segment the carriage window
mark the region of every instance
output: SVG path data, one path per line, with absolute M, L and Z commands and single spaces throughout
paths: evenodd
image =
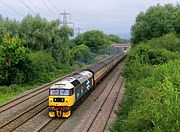
M 70 95 L 70 90 L 65 89 L 61 89 L 60 91 L 60 95 L 67 95 L 65 96 Z
M 50 95 L 59 95 L 59 90 L 57 89 L 54 89 L 50 90 Z

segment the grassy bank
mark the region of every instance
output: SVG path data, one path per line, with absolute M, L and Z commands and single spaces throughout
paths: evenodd
M 60 70 L 51 74 L 49 78 L 49 79 L 44 82 L 44 81 L 40 83 L 29 84 L 19 85 L 2 86 L 0 86 L 0 104 L 4 103 L 12 99 L 18 95 L 28 90 L 36 88 L 42 85 L 42 84 L 50 82 L 60 77 L 65 76 L 65 75 L 70 73 L 76 70 L 80 69 L 80 66 L 75 66 L 71 67 L 67 66 L 69 67 L 63 68 L 63 70 Z
M 150 132 L 154 131 L 157 132 L 175 132 L 180 130 L 180 121 L 179 123 L 180 115 L 180 56 L 179 52 L 180 46 L 180 41 L 174 34 L 170 34 L 163 37 L 151 40 L 147 42 L 134 47 L 129 55 L 124 72 L 124 76 L 126 80 L 126 88 L 127 88 L 124 101 L 122 110 L 118 110 L 118 116 L 115 122 L 112 124 L 111 131 L 118 132 L 135 132 L 139 131 Z

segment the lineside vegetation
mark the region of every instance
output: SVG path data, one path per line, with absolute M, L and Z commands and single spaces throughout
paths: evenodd
M 157 39 L 153 39 L 145 43 L 141 43 L 141 44 L 133 48 L 128 57 L 125 68 L 124 73 L 127 88 L 124 102 L 123 107 L 119 110 L 117 119 L 112 126 L 112 131 L 124 131 L 129 132 L 144 131 L 154 131 L 158 132 L 160 131 L 164 132 L 165 131 L 174 132 L 180 130 L 180 121 L 179 123 L 180 115 L 180 94 L 179 90 L 180 86 L 180 51 L 177 45 L 180 45 L 180 40 L 175 36 L 177 35 L 169 34 Z M 169 50 L 168 44 L 172 44 L 170 43 L 174 43 L 171 48 L 173 50 Z
M 174 6 L 169 4 L 161 7 L 160 5 L 150 7 L 145 13 L 140 13 L 137 17 L 136 23 L 132 27 L 132 36 L 133 45 L 131 50 L 126 61 L 126 65 L 123 73 L 126 80 L 126 87 L 125 98 L 122 106 L 117 113 L 117 119 L 113 123 L 110 130 L 114 132 L 175 132 L 180 131 L 180 64 L 180 54 L 179 21 L 180 21 L 179 16 L 180 15 L 176 16 L 180 11 L 179 5 Z M 152 26 L 152 28 L 148 28 Z M 167 19 L 172 18 L 174 19 Z

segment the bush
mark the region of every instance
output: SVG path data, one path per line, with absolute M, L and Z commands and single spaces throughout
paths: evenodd
M 136 98 L 131 109 L 128 114 L 127 118 L 123 121 L 125 125 L 124 127 L 126 131 L 178 131 L 179 125 L 177 121 L 178 121 L 178 115 L 179 111 L 178 107 L 180 106 L 179 100 L 180 96 L 180 92 L 179 94 L 178 89 L 180 86 L 180 80 L 179 82 L 180 77 L 179 72 L 180 74 L 180 69 L 178 65 L 180 64 L 180 63 L 179 59 L 174 62 L 170 62 L 167 64 L 152 69 L 152 72 L 150 76 L 144 79 L 138 80 L 134 83 L 133 82 L 133 86 L 127 88 L 134 89 L 130 91 L 136 91 L 130 95 L 135 96 Z M 127 82 L 131 84 L 131 81 Z M 131 98 L 130 96 L 128 97 Z
M 149 41 L 148 40 L 148 45 L 149 45 L 154 48 L 157 49 L 157 48 L 160 49 L 167 49 L 165 50 L 180 52 L 180 40 L 177 36 L 177 35 L 170 33 L 172 34 L 167 34 L 162 37 L 153 39 Z
M 82 45 L 78 45 L 72 48 L 71 51 L 71 55 L 73 59 L 74 60 L 79 62 L 90 63 L 91 62 L 93 58 L 93 54 L 90 50 L 86 45 L 80 44 Z
M 10 85 L 16 83 L 16 84 L 20 84 L 25 82 L 25 78 L 26 70 L 28 69 L 27 67 L 29 63 L 29 61 L 27 57 L 26 58 L 26 54 L 28 50 L 22 45 L 21 40 L 17 37 L 11 38 L 13 37 L 6 35 L 3 39 L 3 41 L 0 45 L 0 74 L 1 72 L 0 79 L 0 85 Z
M 39 52 L 32 53 L 31 52 L 28 56 L 31 62 L 30 66 L 29 66 L 31 70 L 29 71 L 28 75 L 29 79 L 28 82 L 44 82 L 49 81 L 51 77 L 57 69 L 56 68 L 56 63 L 54 59 L 51 54 L 48 53 L 44 51 L 37 51 Z
M 122 110 L 119 111 L 117 120 L 113 124 L 111 130 L 114 131 L 124 131 L 128 132 L 137 131 L 151 132 L 153 131 L 157 132 L 164 131 L 174 132 L 180 130 L 179 118 L 180 118 L 179 114 L 180 112 L 179 108 L 180 106 L 180 94 L 179 90 L 180 86 L 180 59 L 179 52 L 177 47 L 179 43 L 179 39 L 177 37 L 177 44 L 171 47 L 166 45 L 166 40 L 170 44 L 173 39 L 174 35 L 170 34 L 172 35 L 167 35 L 158 39 L 154 39 L 145 43 L 141 43 L 141 44 L 133 48 L 128 57 L 124 71 L 124 75 L 126 79 L 126 89 L 125 98 Z

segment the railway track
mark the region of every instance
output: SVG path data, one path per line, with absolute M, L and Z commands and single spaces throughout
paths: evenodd
M 103 101 L 99 108 L 96 109 L 96 112 L 92 120 L 87 129 L 87 132 L 101 131 L 103 132 L 105 130 L 108 120 L 110 116 L 113 111 L 113 108 L 118 96 L 118 92 L 119 93 L 121 88 L 124 81 L 124 80 L 121 81 L 120 86 L 116 92 L 115 91 L 115 85 L 116 85 L 118 80 L 120 80 L 120 76 L 119 74 L 109 91 L 106 97 Z M 98 124 L 99 124 L 98 122 L 102 120 L 100 120 L 101 117 L 101 119 L 104 118 L 103 125 L 102 122 L 101 123 L 101 129 Z M 110 104 L 108 103 L 111 102 L 112 104 L 110 107 L 108 104 L 108 109 L 105 107 L 107 107 L 106 103 Z M 116 95 L 115 98 L 111 99 L 113 95 Z M 106 112 L 106 115 L 102 114 L 102 112 Z M 112 100 L 108 102 L 109 99 L 110 99 Z M 113 92 L 115 93 L 117 94 L 113 94 Z M 103 115 L 105 116 L 102 116 Z
M 22 113 L 18 116 L 14 118 L 6 123 L 0 126 L 0 130 L 1 132 L 5 132 L 14 130 L 25 123 L 27 121 L 35 116 L 40 112 L 48 107 L 47 103 L 48 99 L 46 99 L 44 100 L 32 107 Z
M 113 107 L 111 107 L 110 112 L 107 119 L 103 128 L 103 132 L 105 131 L 106 127 L 107 127 L 108 121 L 110 117 L 113 112 L 113 109 L 118 98 L 118 94 L 120 91 L 124 82 L 124 80 L 122 80 L 121 84 L 116 97 L 115 98 L 114 102 L 113 103 Z
M 47 132 L 52 131 L 53 132 L 58 131 L 58 130 L 65 121 L 69 122 L 67 121 L 69 120 L 54 118 L 56 119 L 52 118 L 37 131 L 39 132 Z M 101 91 L 100 90 L 96 96 L 95 96 L 93 101 L 96 101 L 99 97 L 104 91 L 104 89 L 106 89 L 108 85 L 108 83 L 107 81 L 104 87 L 103 87 Z M 115 81 L 111 89 L 108 94 L 109 95 L 117 81 L 120 75 L 118 75 L 118 77 Z M 108 98 L 108 97 L 109 96 L 105 97 Z
M 44 100 L 35 106 L 29 109 L 17 117 L 13 119 L 7 123 L 0 127 L 0 131 L 3 132 L 12 131 L 14 130 L 25 123 L 25 122 L 29 120 L 35 116 L 41 111 L 47 108 L 48 107 L 47 103 L 47 99 L 45 100 Z M 64 119 L 55 118 L 51 118 L 48 122 L 43 125 L 38 131 L 39 132 L 46 132 L 50 131 L 54 132 L 57 131 L 66 120 Z M 88 131 L 93 131 L 91 130 L 94 124 L 95 123 L 98 116 L 101 111 L 101 110 L 105 104 L 108 98 L 112 92 L 112 91 L 120 76 L 119 74 L 118 77 L 114 82 L 108 93 L 108 94 L 103 102 L 97 110 L 96 110 L 97 112 L 93 118 L 93 119 L 87 130 Z M 92 101 L 96 101 L 100 95 L 105 91 L 103 90 L 102 90 L 93 98 L 97 99 Z M 105 128 L 107 124 L 107 122 L 109 117 L 112 112 L 112 106 L 110 113 L 109 111 L 108 119 L 107 117 L 106 122 L 103 127 L 103 132 Z M 117 95 L 116 98 L 113 103 L 113 107 L 117 98 Z M 107 83 L 104 88 L 107 88 Z M 123 82 L 122 80 L 121 84 L 121 86 Z M 118 92 L 120 89 L 119 87 L 119 89 Z
M 50 132 L 48 131 L 55 132 L 65 121 L 65 119 L 53 118 L 52 118 L 37 131 L 39 132 Z
M 39 89 L 36 89 L 36 90 L 24 95 L 9 102 L 0 106 L 0 113 L 1 113 L 19 104 L 32 98 L 48 90 L 48 89 L 51 84 L 49 84 L 45 87 L 43 87 Z
M 25 101 L 26 101 L 44 92 L 48 91 L 50 86 L 55 83 L 64 78 L 70 75 L 71 74 L 78 72 L 80 70 L 76 71 L 67 75 L 56 80 L 42 86 L 32 91 L 17 98 L 4 104 L 0 105 L 0 114 L 9 109 L 22 103 Z
M 102 83 L 100 87 L 96 88 L 93 92 L 82 104 L 72 115 L 72 116 L 63 123 L 57 130 L 57 132 L 59 131 L 64 132 L 68 131 L 87 132 L 87 131 L 92 132 L 96 131 L 97 132 L 108 131 L 108 127 L 107 127 L 111 121 L 111 119 L 107 119 L 115 112 L 113 112 L 114 108 L 113 107 L 118 104 L 117 102 L 117 98 L 119 98 L 120 93 L 122 94 L 121 88 L 124 81 L 120 75 L 123 67 L 123 63 L 121 61 L 120 63 L 108 76 Z
M 29 120 L 34 120 L 40 112 L 48 108 L 48 100 L 47 98 L 36 104 L 22 113 L 16 117 L 13 118 L 7 122 L 4 123 L 0 125 L 0 131 L 3 132 L 12 131 L 18 129 L 16 130 L 21 130 L 22 126 L 23 128 L 28 124 Z M 109 88 L 108 81 L 106 81 L 101 89 L 93 95 L 89 95 L 93 97 L 92 101 L 95 102 L 99 100 L 100 100 L 100 96 L 102 96 L 102 94 L 106 93 L 107 90 L 105 89 L 109 89 L 109 91 L 105 99 L 102 104 L 99 104 L 100 108 L 99 106 L 96 111 L 96 114 L 91 115 L 93 116 L 93 119 L 87 130 L 87 131 L 91 131 L 95 128 L 94 124 L 96 124 L 98 118 L 101 113 L 101 111 L 106 103 L 120 77 L 120 73 L 118 73 L 116 79 L 111 79 L 113 80 L 113 84 Z M 69 119 L 63 119 L 55 118 L 51 119 L 49 118 L 43 122 L 43 123 L 35 130 L 39 132 L 43 131 L 58 131 L 60 128 L 60 131 L 63 125 L 69 122 Z M 55 81 L 50 84 L 46 85 L 45 86 L 41 88 L 31 92 L 17 99 L 10 102 L 6 105 L 1 106 L 0 109 L 0 113 L 10 108 L 10 106 L 12 107 L 17 105 L 24 101 L 34 97 L 46 91 L 46 87 L 47 87 L 47 91 L 51 84 L 55 82 Z M 104 130 L 107 124 L 108 118 L 112 112 L 113 107 L 112 106 L 111 112 L 110 110 L 107 118 L 105 123 L 104 121 L 104 127 L 101 129 Z M 116 98 L 113 102 L 113 106 L 114 106 Z M 121 86 L 122 84 L 124 82 L 121 82 Z M 113 74 L 112 72 L 111 77 Z

